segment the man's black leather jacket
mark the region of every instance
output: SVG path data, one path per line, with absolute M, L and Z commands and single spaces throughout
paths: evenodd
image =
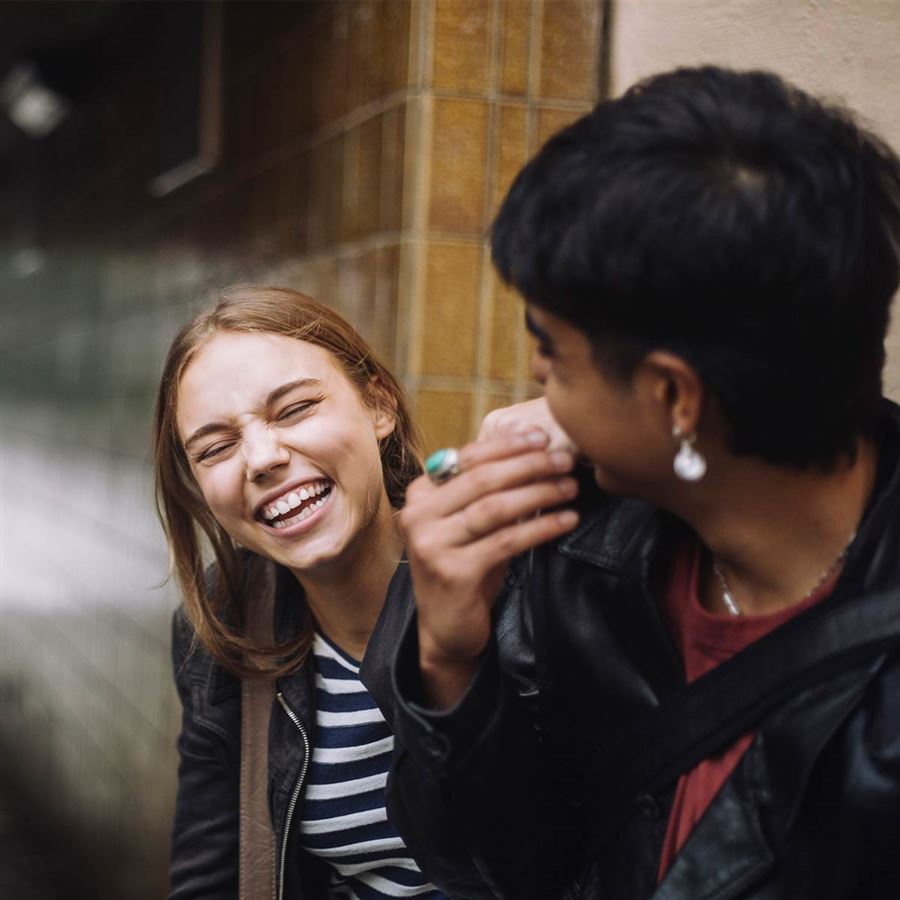
M 438 714 L 421 705 L 415 623 L 408 625 L 394 667 L 396 753 L 388 789 L 388 812 L 431 881 L 454 897 L 550 900 L 555 897 L 613 900 L 722 900 L 740 898 L 799 900 L 887 900 L 900 897 L 900 647 L 896 642 L 816 678 L 758 721 L 753 742 L 658 886 L 656 877 L 674 786 L 636 797 L 616 830 L 598 841 L 586 825 L 585 808 L 615 784 L 617 771 L 603 771 L 593 800 L 587 800 L 589 760 L 626 724 L 684 686 L 683 667 L 656 604 L 674 547 L 684 536 L 683 525 L 638 501 L 608 499 L 583 512 L 582 525 L 554 547 L 535 552 L 532 567 L 518 571 L 508 602 L 520 611 L 515 641 L 534 642 L 535 669 L 520 645 L 516 669 L 508 665 L 509 615 L 492 643 L 467 694 L 454 709 Z M 900 607 L 900 412 L 886 403 L 876 489 L 833 595 L 793 621 L 806 623 L 837 604 L 864 605 L 875 593 L 888 592 Z
M 178 741 L 180 757 L 177 801 L 173 832 L 170 900 L 238 900 L 240 682 L 214 662 L 201 646 L 193 646 L 193 633 L 181 609 L 173 618 L 173 657 L 176 681 L 183 709 L 182 729 Z M 277 682 L 269 735 L 269 801 L 276 841 L 276 900 L 324 900 L 325 874 L 318 863 L 299 850 L 297 834 L 307 761 L 315 736 L 315 697 L 312 666 L 304 666 L 300 671 Z M 391 583 L 386 602 L 370 641 L 359 674 L 390 723 L 391 694 L 388 665 L 413 608 L 406 565 L 401 564 Z M 295 578 L 286 570 L 277 566 L 275 617 L 275 639 L 282 640 L 297 633 L 303 601 Z

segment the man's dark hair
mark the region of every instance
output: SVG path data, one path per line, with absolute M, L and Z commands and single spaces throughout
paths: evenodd
M 871 431 L 878 416 L 890 302 L 900 276 L 900 161 L 885 143 L 856 124 L 848 112 L 821 103 L 769 73 L 705 68 L 680 70 L 650 78 L 617 99 L 606 101 L 552 138 L 518 176 L 500 210 L 493 229 L 493 257 L 500 274 L 528 300 L 575 325 L 588 336 L 600 369 L 627 379 L 648 350 L 664 347 L 689 361 L 715 397 L 731 428 L 731 450 L 787 466 L 829 466 L 853 451 L 856 438 Z

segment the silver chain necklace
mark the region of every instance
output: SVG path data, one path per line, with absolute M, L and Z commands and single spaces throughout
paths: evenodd
M 713 571 L 722 587 L 722 600 L 729 614 L 733 616 L 743 616 L 743 610 L 734 596 L 721 570 L 718 558 L 713 555 L 712 560 Z M 855 530 L 840 553 L 834 560 L 822 573 L 814 585 L 797 603 L 803 603 L 816 593 L 819 589 L 834 573 L 838 567 L 843 563 L 856 536 Z

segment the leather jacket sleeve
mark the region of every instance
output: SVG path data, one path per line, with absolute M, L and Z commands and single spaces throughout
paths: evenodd
M 170 900 L 238 900 L 239 790 L 238 746 L 236 736 L 239 732 L 239 691 L 236 697 L 229 684 L 214 685 L 214 663 L 200 648 L 192 646 L 193 633 L 180 609 L 173 617 L 173 659 L 176 684 L 182 707 L 182 726 L 177 745 L 180 758 L 175 818 L 173 827 Z M 204 701 L 209 691 L 217 691 L 215 716 L 201 714 L 207 706 Z
M 388 813 L 430 881 L 453 897 L 478 900 L 482 898 L 547 899 L 563 876 L 565 838 L 558 791 L 550 790 L 540 761 L 543 749 L 539 735 L 533 665 L 522 625 L 513 625 L 508 602 L 495 624 L 494 637 L 466 694 L 454 708 L 439 712 L 427 709 L 421 701 L 416 623 L 414 617 L 400 642 L 393 672 L 395 700 L 395 755 L 387 792 Z

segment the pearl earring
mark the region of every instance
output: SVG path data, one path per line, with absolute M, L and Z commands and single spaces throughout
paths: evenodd
M 696 431 L 686 435 L 679 426 L 675 425 L 672 430 L 672 434 L 675 439 L 680 441 L 680 446 L 673 463 L 674 472 L 679 479 L 688 482 L 699 482 L 704 476 L 707 469 L 707 462 L 703 455 L 693 447 L 697 439 Z

